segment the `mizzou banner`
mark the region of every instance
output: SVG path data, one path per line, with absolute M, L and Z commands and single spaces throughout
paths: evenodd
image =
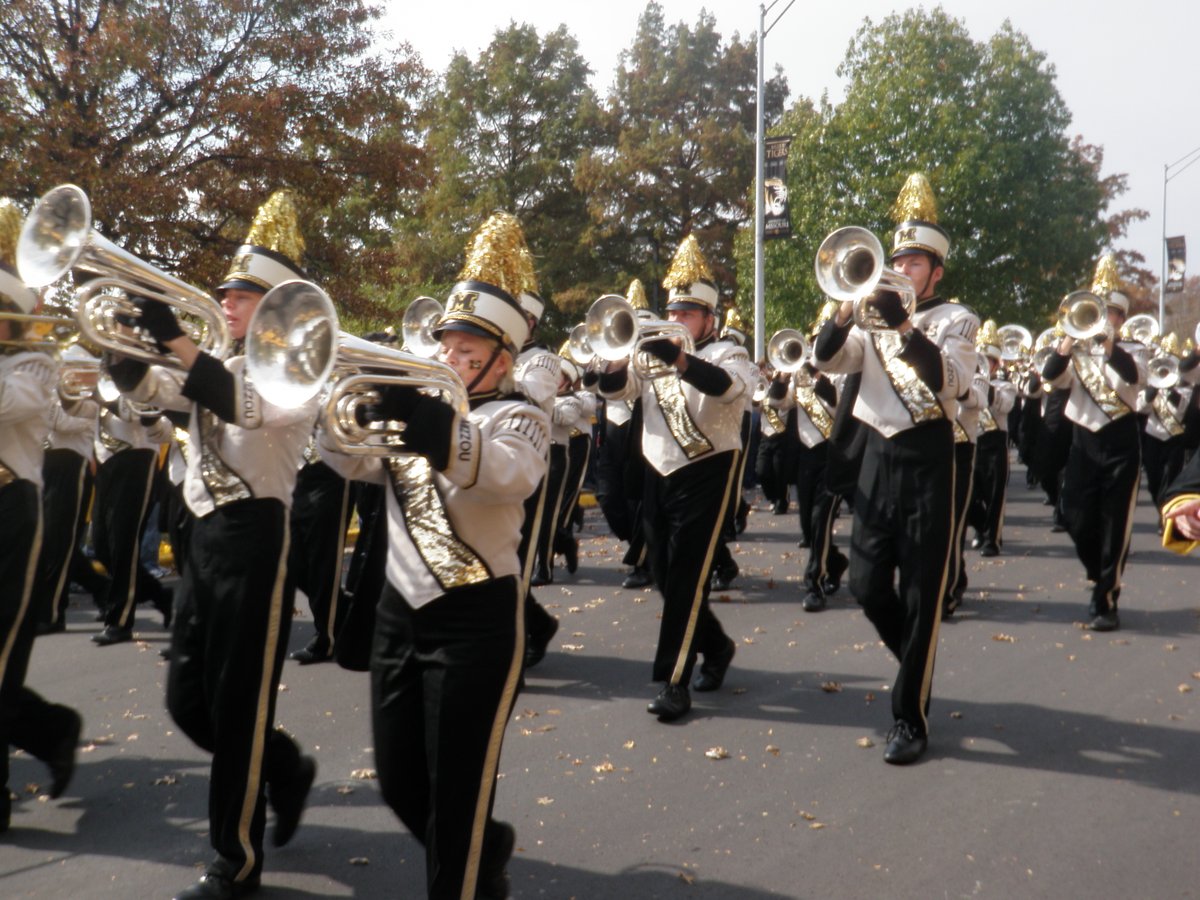
M 1186 255 L 1185 238 L 1181 236 L 1166 238 L 1167 262 L 1167 270 L 1165 288 L 1165 293 L 1180 292 L 1184 289 L 1184 283 L 1186 264 Z
M 789 149 L 792 137 L 767 137 L 764 148 L 764 239 L 779 238 L 791 237 L 791 229 L 786 178 L 786 166 Z

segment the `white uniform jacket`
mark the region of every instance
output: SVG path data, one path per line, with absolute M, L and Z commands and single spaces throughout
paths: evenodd
M 40 352 L 22 350 L 0 356 L 0 488 L 17 479 L 29 480 L 41 490 L 43 483 L 44 444 L 50 430 L 53 393 L 56 389 L 59 365 L 53 357 Z
M 422 606 L 455 588 L 522 573 L 518 555 L 525 499 L 535 491 L 546 472 L 550 425 L 546 413 L 521 398 L 510 397 L 486 401 L 464 416 L 454 415 L 450 459 L 445 471 L 435 471 L 426 456 L 414 454 L 386 458 L 342 455 L 322 430 L 319 443 L 324 461 L 345 478 L 385 484 L 389 533 L 386 578 L 413 608 Z

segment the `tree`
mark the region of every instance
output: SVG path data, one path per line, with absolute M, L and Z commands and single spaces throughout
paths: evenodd
M 844 103 L 802 101 L 786 114 L 781 130 L 795 135 L 789 158 L 789 192 L 794 238 L 767 244 L 768 328 L 810 322 L 823 301 L 813 274 L 813 257 L 822 238 L 836 227 L 857 223 L 888 240 L 894 225 L 888 212 L 907 175 L 917 170 L 927 173 L 937 195 L 941 223 L 951 235 L 951 251 L 942 293 L 972 305 L 984 318 L 1023 323 L 1036 332 L 1063 294 L 1089 284 L 1098 255 L 1141 210 L 1105 219 L 1105 209 L 1125 188 L 1123 176 L 1100 178 L 1101 151 L 1068 137 L 1070 113 L 1055 86 L 1054 66 L 1007 22 L 986 42 L 973 42 L 962 23 L 938 9 L 891 15 L 878 25 L 867 19 L 852 41 L 838 73 L 849 81 Z M 739 268 L 739 289 L 752 292 L 751 265 Z M 741 260 L 753 245 L 743 240 Z
M 276 188 L 291 187 L 300 200 L 309 270 L 355 316 L 371 316 L 372 289 L 390 270 L 390 222 L 409 208 L 413 191 L 421 185 L 421 152 L 415 144 L 412 105 L 426 74 L 405 49 L 391 60 L 372 55 L 370 25 L 380 12 L 362 0 L 182 0 L 176 3 L 10 0 L 0 10 L 0 185 L 16 199 L 29 202 L 57 183 L 73 181 L 89 192 L 101 233 L 135 254 L 196 284 L 212 284 L 220 277 L 260 203 Z
M 632 46 L 622 54 L 614 88 L 604 105 L 608 141 L 581 158 L 576 182 L 587 192 L 592 224 L 588 240 L 618 274 L 604 289 L 620 288 L 632 274 L 642 277 L 653 304 L 677 244 L 689 233 L 695 233 L 718 280 L 728 289 L 733 283 L 733 241 L 738 225 L 748 219 L 747 190 L 754 175 L 756 48 L 753 40 L 743 42 L 737 35 L 724 44 L 712 15 L 702 10 L 693 28 L 682 22 L 667 28 L 660 5 L 651 1 L 641 16 Z M 787 82 L 778 72 L 765 90 L 769 115 L 778 116 L 787 93 Z
M 407 283 L 448 286 L 461 264 L 464 244 L 471 231 L 494 210 L 510 211 L 521 220 L 527 241 L 538 259 L 536 266 L 543 294 L 549 297 L 595 275 L 595 262 L 581 243 L 586 221 L 585 198 L 573 183 L 575 160 L 596 139 L 597 101 L 587 82 L 590 69 L 578 52 L 577 40 L 562 26 L 541 39 L 533 26 L 512 24 L 497 32 L 477 61 L 456 53 L 424 111 L 428 154 L 434 163 L 430 185 L 421 198 L 418 217 L 397 229 Z

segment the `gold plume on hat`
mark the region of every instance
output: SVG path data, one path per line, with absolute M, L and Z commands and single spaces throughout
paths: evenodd
M 0 263 L 11 270 L 16 272 L 16 248 L 23 225 L 24 217 L 19 208 L 8 198 L 0 198 Z
M 278 190 L 259 208 L 246 239 L 245 244 L 262 247 L 284 256 L 297 266 L 302 266 L 305 247 L 305 242 L 299 228 L 298 217 L 292 193 L 287 190 Z
M 1172 332 L 1160 341 L 1160 348 L 1163 353 L 1167 353 L 1176 356 L 1181 356 L 1179 336 L 1174 332 Z
M 625 296 L 629 303 L 635 310 L 644 309 L 649 309 L 649 305 L 644 287 L 640 279 L 634 278 L 630 283 Z
M 982 324 L 977 333 L 976 346 L 980 348 L 988 346 L 999 347 L 1000 343 L 997 324 L 995 320 L 989 319 Z
M 938 223 L 938 209 L 932 188 L 926 176 L 922 173 L 914 173 L 909 175 L 896 200 L 891 209 L 891 216 L 894 223 L 898 224 L 912 220 L 916 220 L 934 224 Z
M 458 277 L 459 281 L 476 280 L 494 286 L 516 299 L 524 291 L 537 293 L 537 280 L 534 273 L 532 256 L 527 245 L 519 222 L 514 215 L 504 212 L 497 212 L 490 216 L 473 235 L 467 246 L 466 260 Z
M 742 316 L 738 307 L 732 305 L 727 312 L 725 318 L 725 328 L 735 330 L 743 333 L 747 333 Z
M 662 283 L 664 289 L 669 291 L 673 288 L 687 288 L 695 282 L 703 280 L 713 282 L 713 277 L 694 234 L 689 234 L 684 238 L 676 252 L 670 267 Z
M 1107 254 L 1098 261 L 1091 290 L 1102 298 L 1106 298 L 1112 291 L 1119 290 L 1120 286 L 1116 260 L 1112 254 Z

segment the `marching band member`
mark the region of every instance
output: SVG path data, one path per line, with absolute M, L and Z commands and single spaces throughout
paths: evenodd
M 1166 488 L 1182 470 L 1184 461 L 1185 419 L 1191 399 L 1191 389 L 1181 381 L 1178 370 L 1173 382 L 1155 386 L 1148 385 L 1138 396 L 1138 412 L 1145 416 L 1141 446 L 1147 485 L 1155 506 L 1161 506 Z M 1178 359 L 1178 338 L 1172 333 L 1161 341 L 1160 354 Z
M 580 389 L 581 371 L 573 360 L 565 355 L 562 362 L 563 378 L 569 379 L 572 399 L 578 404 L 578 414 L 574 422 L 569 425 L 568 462 L 564 491 L 565 496 L 553 542 L 554 553 L 563 555 L 568 573 L 575 573 L 578 565 L 578 541 L 573 531 L 578 520 L 581 524 L 579 501 L 590 458 L 593 439 L 592 424 L 596 412 L 597 398 L 594 393 Z M 564 344 L 563 352 L 568 352 L 568 346 Z M 556 402 L 556 416 L 559 406 Z
M 58 365 L 51 355 L 24 347 L 25 322 L 0 315 L 0 834 L 10 828 L 11 796 L 8 785 L 10 747 L 16 747 L 47 763 L 51 772 L 50 797 L 57 798 L 64 792 L 72 777 L 82 721 L 75 709 L 48 702 L 24 684 L 37 628 L 29 603 L 43 534 L 42 499 L 43 443 L 49 434 L 52 398 L 58 379 Z M 16 274 L 14 252 L 23 216 L 8 199 L 0 200 L 0 314 L 32 315 L 37 299 Z
M 572 432 L 578 429 L 583 413 L 583 407 L 573 388 L 574 365 L 559 355 L 557 362 L 558 374 L 557 392 L 550 406 L 551 438 L 545 504 L 536 543 L 535 573 L 531 581 L 533 587 L 553 583 L 553 565 L 559 524 L 570 498 L 568 474 L 573 464 L 570 456 Z M 574 565 L 569 565 L 570 570 L 574 572 Z
M 183 372 L 123 359 L 110 367 L 115 383 L 134 398 L 163 408 L 190 412 L 190 456 L 184 484 L 185 501 L 195 517 L 180 585 L 167 686 L 167 705 L 172 718 L 195 744 L 212 753 L 209 799 L 209 839 L 217 855 L 198 882 L 177 895 L 175 900 L 224 900 L 253 891 L 260 883 L 267 802 L 276 814 L 272 843 L 281 847 L 294 836 L 317 766 L 284 731 L 274 728 L 275 706 L 293 610 L 284 597 L 290 536 L 289 513 L 303 450 L 318 412 L 316 398 L 292 410 L 266 403 L 246 377 L 240 348 L 252 315 L 265 293 L 279 283 L 303 277 L 299 262 L 304 248 L 290 196 L 278 191 L 262 207 L 217 292 L 235 345 L 234 355 L 222 361 L 201 351 L 182 330 L 169 306 L 157 301 L 140 301 L 139 325 L 180 359 Z
M 1129 300 L 1119 289 L 1115 260 L 1108 255 L 1099 262 L 1092 290 L 1105 302 L 1110 332 L 1101 345 L 1098 339 L 1078 342 L 1066 335 L 1043 368 L 1043 377 L 1056 388 L 1070 388 L 1065 413 L 1073 425 L 1071 448 L 1062 489 L 1062 502 L 1066 525 L 1089 580 L 1094 581 L 1089 607 L 1090 627 L 1098 632 L 1119 629 L 1118 603 L 1122 576 L 1127 556 L 1140 476 L 1139 428 L 1135 412 L 1138 388 L 1145 379 L 1143 368 L 1115 338 L 1128 313 Z
M 708 605 L 709 577 L 727 506 L 735 498 L 745 396 L 753 391 L 758 375 L 743 349 L 716 336 L 718 292 L 693 234 L 681 243 L 662 285 L 669 291 L 668 312 L 671 321 L 683 324 L 692 335 L 695 351 L 687 354 L 670 338 L 647 342 L 645 349 L 671 370 L 662 377 L 645 379 L 626 362 L 612 364 L 600 380 L 601 395 L 618 400 L 641 396 L 644 412 L 642 446 L 647 464 L 643 511 L 651 570 L 665 601 L 652 679 L 664 685 L 647 710 L 663 721 L 678 719 L 691 710 L 689 683 L 698 652 L 705 657 L 692 687 L 701 692 L 720 688 L 736 649 Z
M 911 317 L 896 293 L 880 290 L 868 301 L 888 327 L 870 332 L 853 324 L 854 302 L 847 301 L 824 326 L 815 346 L 816 368 L 836 372 L 863 372 L 853 415 L 868 427 L 856 491 L 849 572 L 851 592 L 901 665 L 892 692 L 893 725 L 884 756 L 886 763 L 915 763 L 927 748 L 929 695 L 953 533 L 954 471 L 953 423 L 959 397 L 965 394 L 976 366 L 974 339 L 980 321 L 968 307 L 941 299 L 935 290 L 943 275 L 950 239 L 936 223 L 936 203 L 924 175 L 910 176 L 894 208 L 902 220 L 895 232 L 890 264 L 913 282 L 917 303 Z M 899 594 L 893 584 L 899 570 Z
M 404 432 L 405 454 L 388 458 L 340 456 L 326 437 L 321 446 L 326 459 L 347 477 L 385 483 L 389 539 L 386 587 L 378 606 L 371 662 L 373 727 L 379 783 L 384 799 L 426 851 L 427 890 L 429 898 L 506 898 L 506 865 L 516 840 L 512 827 L 492 818 L 500 746 L 522 669 L 525 637 L 523 571 L 518 552 L 525 500 L 544 477 L 550 424 L 546 413 L 516 392 L 512 374 L 516 352 L 527 336 L 528 325 L 516 298 L 526 288 L 533 269 L 505 267 L 525 244 L 519 225 L 511 215 L 496 214 L 474 235 L 464 268 L 434 333 L 442 342 L 439 358 L 460 375 L 469 398 L 468 415 L 411 387 L 385 387 L 379 404 L 367 408 L 366 420 L 420 422 Z
M 759 406 L 760 415 L 759 420 L 760 435 L 755 463 L 755 475 L 764 496 L 772 505 L 772 513 L 776 515 L 786 514 L 789 506 L 792 461 L 789 457 L 790 436 L 788 432 L 788 410 L 780 407 L 777 400 L 788 393 L 791 377 L 786 373 L 771 373 L 768 366 L 768 386 Z M 772 404 L 770 391 L 777 388 L 781 396 Z
M 743 494 L 745 472 L 753 447 L 753 414 L 756 407 L 755 390 L 745 396 L 741 427 L 741 439 L 734 492 L 726 511 L 725 520 L 720 532 L 712 568 L 712 590 L 727 591 L 741 570 L 728 547 L 745 528 L 749 507 Z M 734 305 L 726 313 L 724 326 L 721 332 L 721 340 L 729 341 L 739 347 L 745 348 L 748 338 L 739 310 Z
M 950 561 L 942 608 L 942 619 L 951 618 L 963 602 L 968 584 L 968 577 L 964 558 L 966 529 L 975 482 L 975 463 L 980 429 L 979 425 L 981 414 L 988 406 L 987 379 L 980 359 L 969 388 L 958 400 L 958 408 L 953 425 L 955 462 L 954 503 L 954 521 Z
M 995 323 L 990 320 L 980 332 L 979 342 L 987 367 L 985 401 L 980 408 L 973 477 L 972 499 L 968 514 L 976 536 L 972 546 L 979 548 L 982 557 L 997 557 L 1003 544 L 1003 530 L 1005 503 L 1009 471 L 1007 427 L 1009 415 L 1016 401 L 1016 387 L 1004 377 L 1000 366 L 1001 352 Z

